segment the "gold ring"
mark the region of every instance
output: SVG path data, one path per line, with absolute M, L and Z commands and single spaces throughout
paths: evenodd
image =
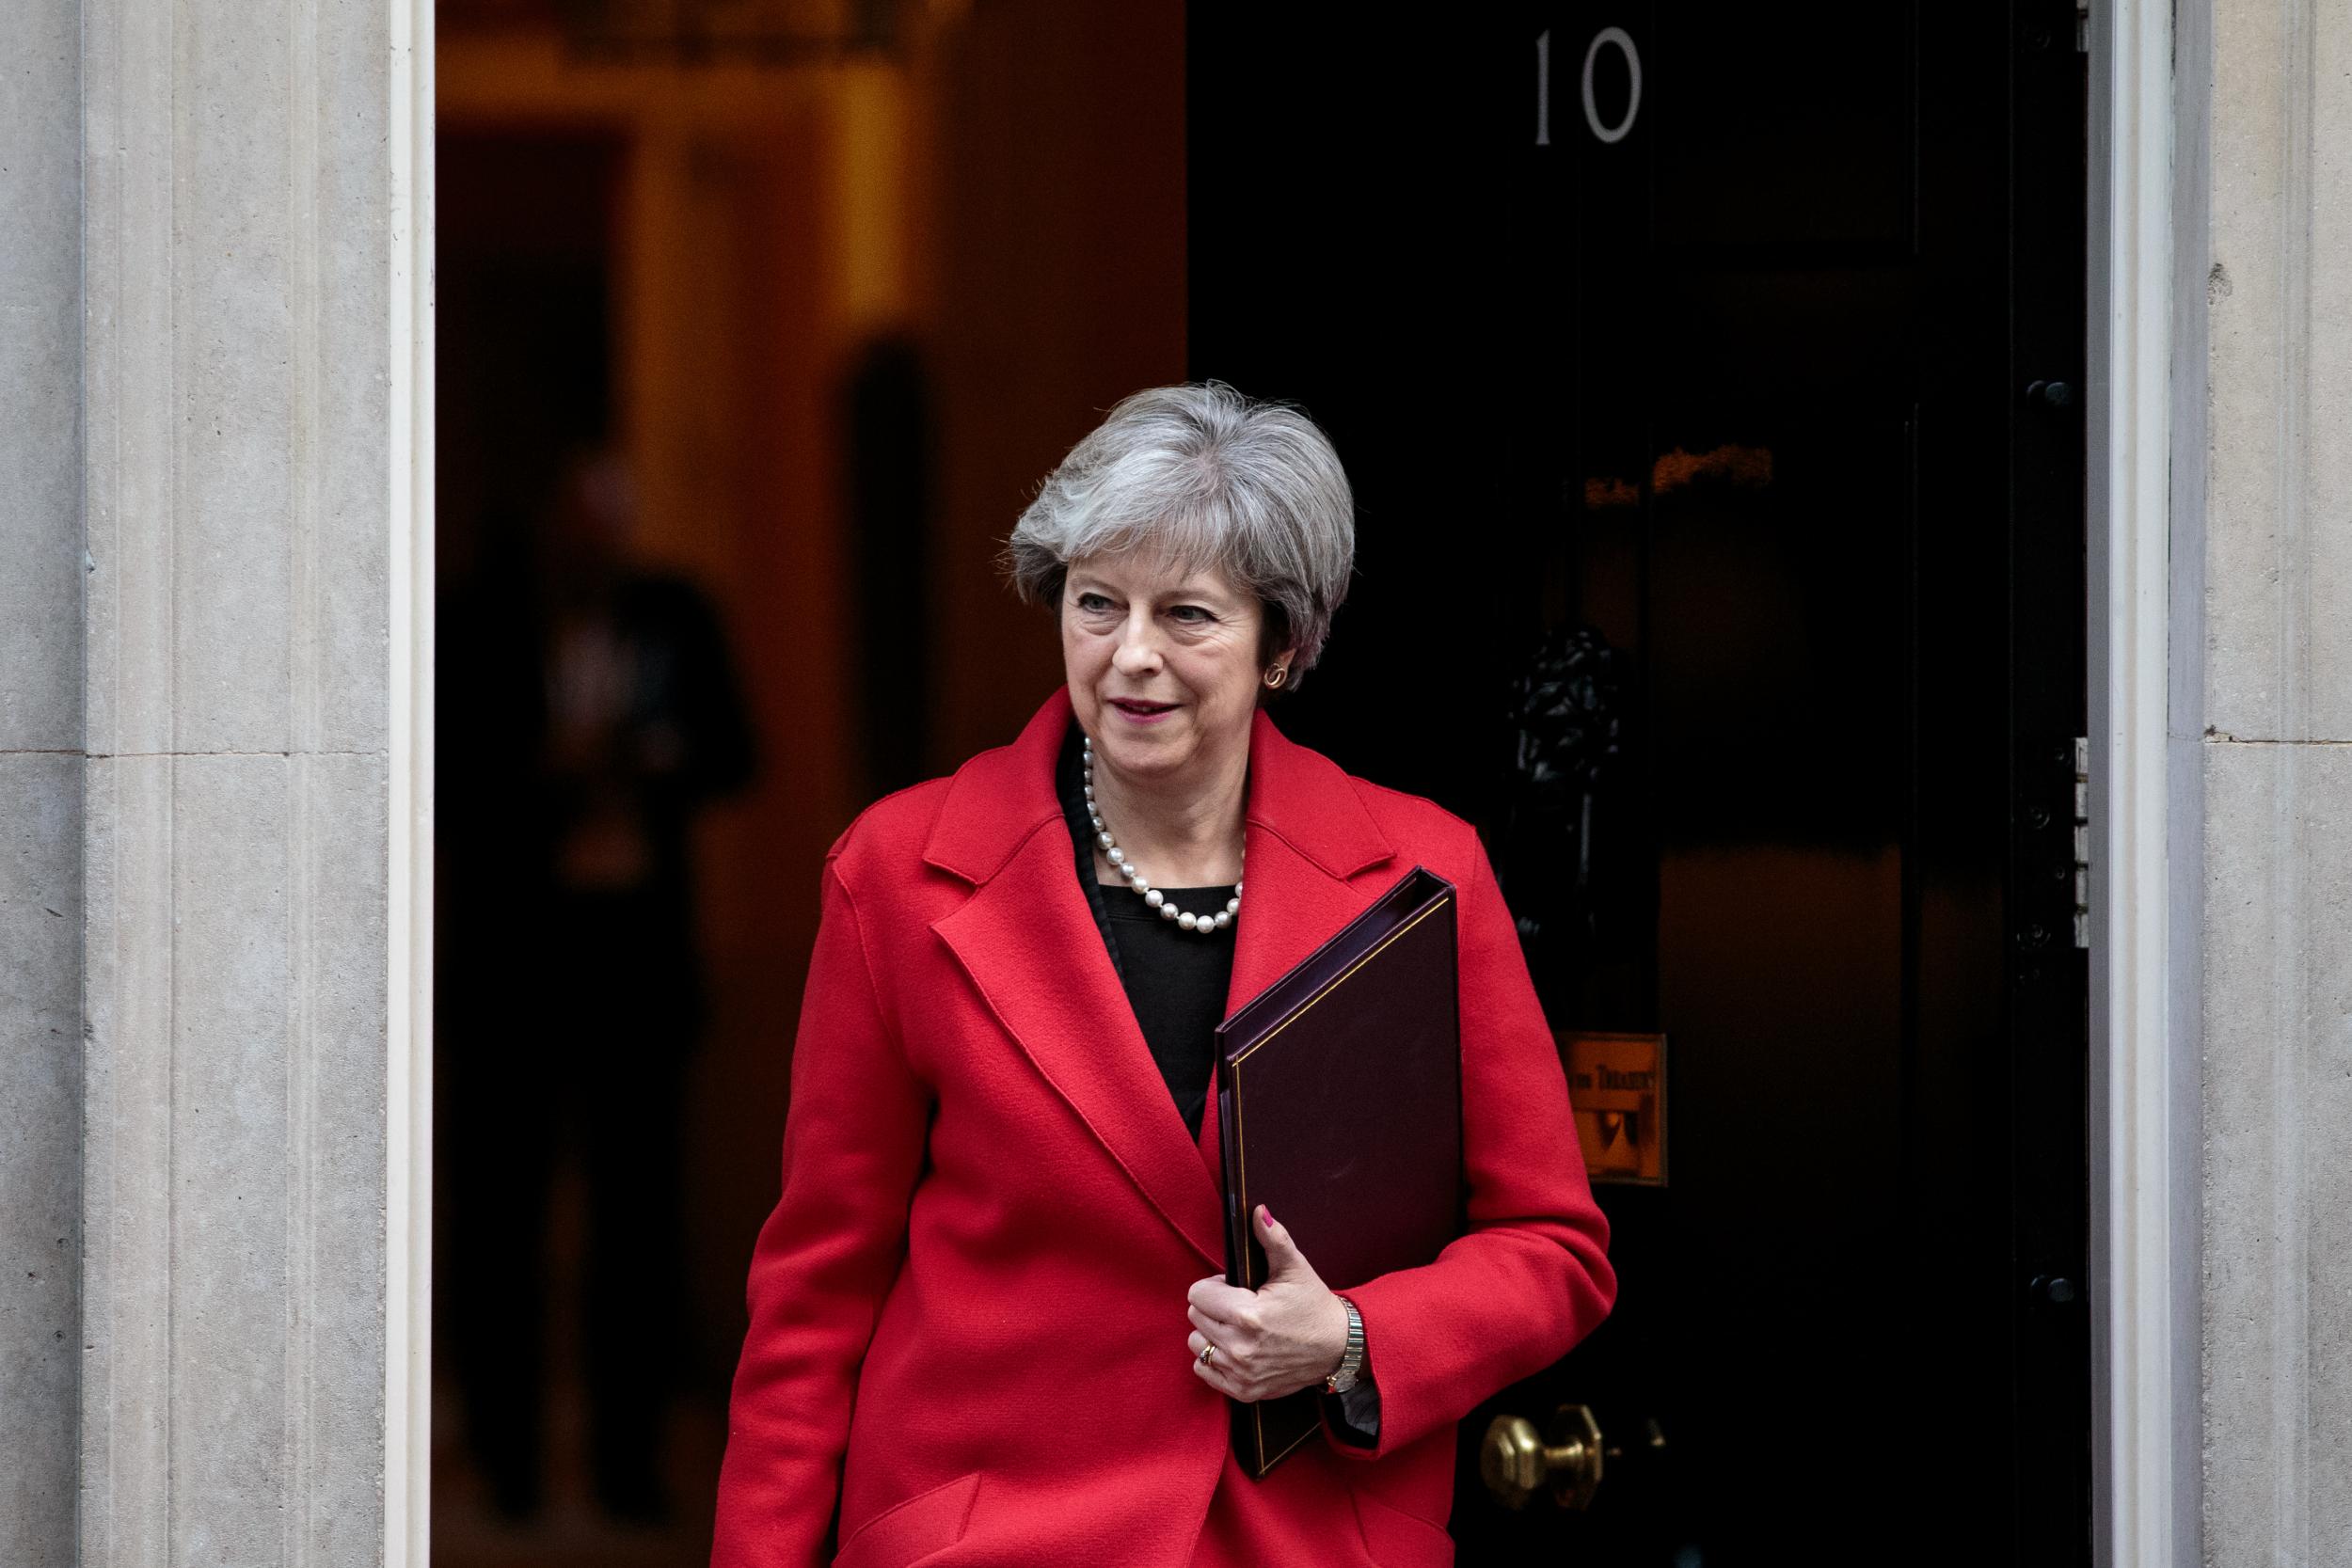
M 1202 1365 L 1211 1364 L 1216 1352 L 1217 1348 L 1213 1342 L 1205 1345 L 1203 1350 L 1197 1358 Z

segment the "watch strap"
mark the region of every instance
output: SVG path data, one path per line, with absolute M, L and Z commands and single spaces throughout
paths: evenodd
M 1348 1324 L 1345 1347 L 1339 1367 L 1326 1379 L 1325 1387 L 1328 1393 L 1344 1393 L 1355 1386 L 1365 1356 L 1365 1338 L 1362 1321 L 1355 1304 L 1343 1294 L 1339 1298 L 1346 1312 Z

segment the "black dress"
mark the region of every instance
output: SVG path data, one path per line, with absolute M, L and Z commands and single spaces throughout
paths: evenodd
M 1197 1142 L 1214 1073 L 1215 1029 L 1222 1020 L 1231 979 L 1234 938 L 1232 926 L 1207 935 L 1184 930 L 1122 886 L 1105 890 L 1096 877 L 1092 831 L 1085 807 L 1080 729 L 1071 725 L 1057 764 L 1057 784 L 1075 853 L 1075 874 L 1151 1052 L 1184 1124 Z M 1359 1447 L 1375 1445 L 1379 1409 L 1368 1352 L 1355 1386 L 1344 1395 L 1327 1397 L 1335 1427 Z M 1231 886 L 1164 889 L 1177 907 L 1197 911 L 1222 910 L 1234 894 Z

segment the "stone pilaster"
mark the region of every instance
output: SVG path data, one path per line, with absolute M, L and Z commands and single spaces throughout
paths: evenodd
M 2201 857 L 2204 1528 L 2206 1560 L 2220 1567 L 2352 1561 L 2352 14 L 2313 0 L 2214 0 L 2207 61 L 2185 55 L 2185 69 L 2209 70 L 2207 146 L 2185 145 L 2210 182 L 2207 235 L 2202 356 L 2204 431 L 2203 538 L 2185 570 L 2201 574 L 2201 741 L 2205 805 Z
M 85 1066 L 79 1560 L 97 1565 L 374 1564 L 387 1557 L 389 1481 L 406 1457 L 399 1431 L 405 1333 L 395 1287 L 404 1247 L 400 1132 L 408 883 L 394 811 L 410 785 L 406 497 L 416 470 L 401 249 L 406 73 L 396 7 L 341 0 L 85 0 L 78 9 L 82 84 L 84 516 L 87 616 L 81 640 Z

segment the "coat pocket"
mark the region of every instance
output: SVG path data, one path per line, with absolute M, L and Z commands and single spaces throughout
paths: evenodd
M 843 1542 L 832 1568 L 901 1568 L 960 1540 L 966 1529 L 982 1472 L 975 1470 L 903 1500 L 864 1522 Z
M 1446 1529 L 1377 1499 L 1359 1488 L 1350 1488 L 1367 1554 L 1382 1568 L 1453 1568 L 1455 1559 L 1454 1542 Z

